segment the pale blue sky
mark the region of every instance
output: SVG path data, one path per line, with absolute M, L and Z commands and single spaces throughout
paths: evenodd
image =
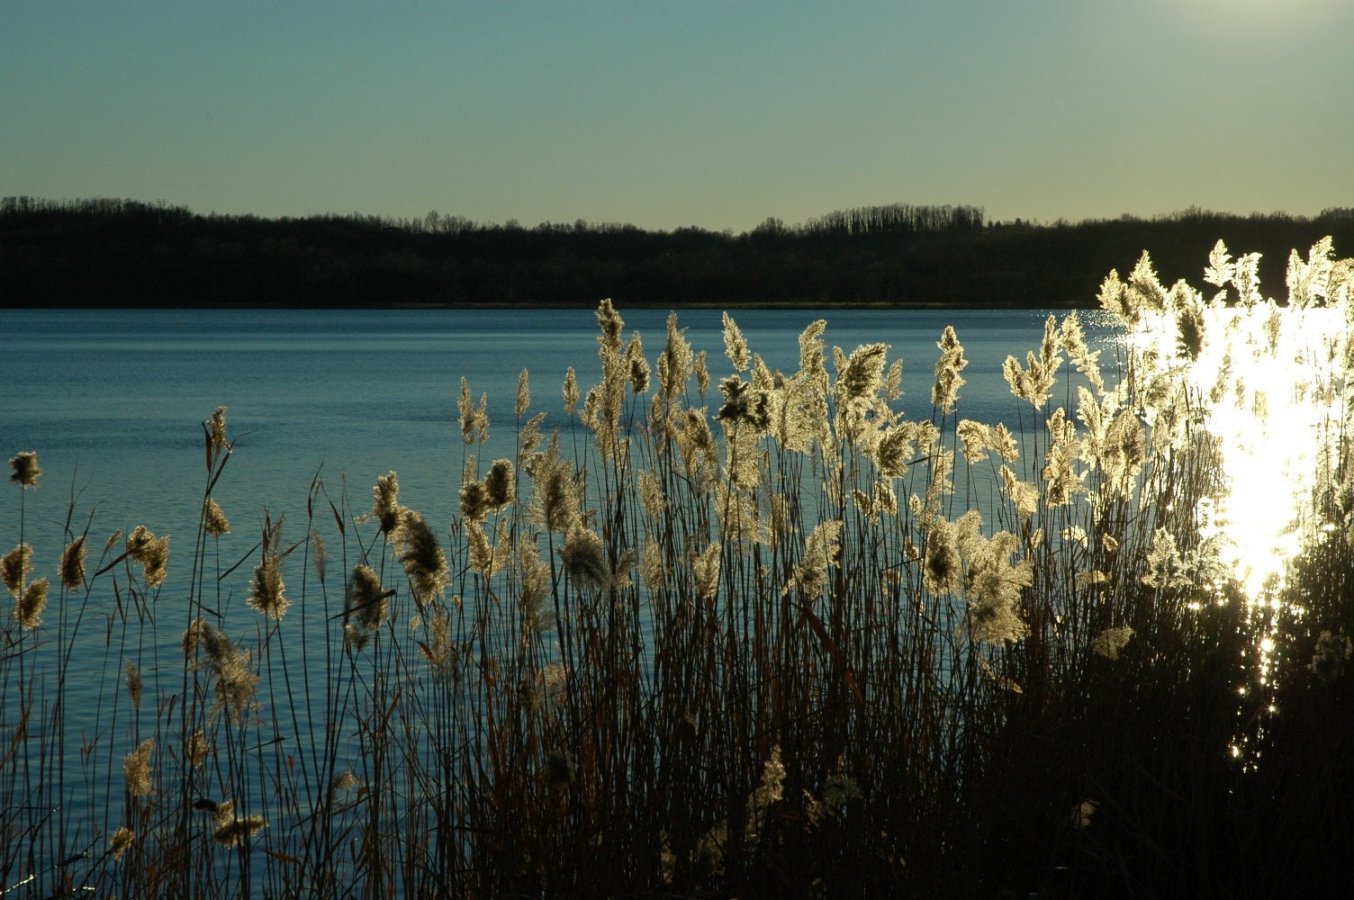
M 1193 205 L 1234 212 L 1285 210 L 1299 215 L 1354 203 L 1354 5 L 1350 0 L 949 0 L 933 2 L 404 2 L 0 0 L 0 195 L 160 199 L 196 210 L 295 216 L 329 212 L 419 217 L 431 209 L 489 222 L 629 222 L 649 228 L 749 229 L 770 215 L 793 223 L 835 209 L 888 202 L 977 204 L 995 219 L 1150 215 Z

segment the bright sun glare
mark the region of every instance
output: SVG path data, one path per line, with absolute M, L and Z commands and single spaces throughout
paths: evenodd
M 1254 255 L 1231 261 L 1221 243 L 1214 251 L 1208 279 L 1224 289 L 1207 302 L 1199 294 L 1179 295 L 1174 290 L 1161 311 L 1144 311 L 1129 339 L 1134 364 L 1157 378 L 1177 379 L 1184 386 L 1195 422 L 1215 440 L 1221 490 L 1195 510 L 1199 537 L 1213 546 L 1217 560 L 1244 594 L 1256 640 L 1257 679 L 1262 686 L 1272 680 L 1279 621 L 1300 619 L 1306 611 L 1284 595 L 1290 566 L 1304 549 L 1330 536 L 1335 527 L 1316 504 L 1324 491 L 1339 484 L 1343 427 L 1347 412 L 1345 371 L 1350 361 L 1350 325 L 1346 317 L 1347 296 L 1328 298 L 1329 247 L 1314 246 L 1308 262 L 1290 261 L 1288 306 L 1259 297 Z M 1239 297 L 1224 290 L 1231 282 Z

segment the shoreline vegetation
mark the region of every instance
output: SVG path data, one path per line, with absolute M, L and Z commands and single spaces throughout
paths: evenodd
M 773 306 L 820 309 L 851 306 L 912 307 L 1086 308 L 1093 305 L 1100 275 L 1152 247 L 1157 270 L 1167 284 L 1192 274 L 1218 238 L 1259 252 L 1262 282 L 1281 283 L 1288 251 L 1332 235 L 1337 246 L 1354 246 L 1354 209 L 1332 207 L 1311 218 L 1278 213 L 1241 216 L 1190 209 L 1156 217 L 1039 224 L 989 221 L 981 207 L 892 204 L 837 211 L 794 225 L 773 218 L 744 233 L 687 228 L 657 232 L 611 223 L 486 224 L 434 211 L 419 219 L 389 219 L 363 215 L 270 219 L 246 215 L 200 215 L 181 207 L 114 199 L 53 200 L 8 196 L 0 201 L 0 307 L 408 307 L 441 308 L 553 306 L 592 308 L 600 297 L 611 297 L 621 308 Z
M 1351 443 L 1354 266 L 1324 241 L 1288 258 L 1286 306 L 1261 296 L 1258 257 L 1212 248 L 1203 289 L 1162 283 L 1145 253 L 1128 275 L 1104 278 L 1097 299 L 1127 338 L 1115 351 L 1088 347 L 1076 313 L 1048 318 L 1040 345 L 1004 363 L 1013 411 L 1007 423 L 965 419 L 962 335 L 938 334 L 930 419 L 907 420 L 894 409 L 904 375 L 883 344 L 837 349 L 822 319 L 803 330 L 797 371 L 770 371 L 726 313 L 723 359 L 694 354 L 675 315 L 648 348 L 608 300 L 597 306 L 599 383 L 535 386 L 523 370 L 515 399 L 516 451 L 510 458 L 484 459 L 488 402 L 461 380 L 459 513 L 439 523 L 402 504 L 395 468 L 363 499 L 313 481 L 306 516 L 241 529 L 258 511 L 220 508 L 213 489 L 268 462 L 237 451 L 222 407 L 203 423 L 204 469 L 197 534 L 165 536 L 144 525 L 106 537 L 74 503 L 45 488 L 38 454 L 15 453 L 8 488 L 22 493 L 0 569 L 15 606 L 0 621 L 0 888 L 43 896 L 148 896 L 1177 897 L 1348 896 L 1354 884 L 1346 850 L 1354 839 L 1354 639 L 1354 447 Z M 95 722 L 65 705 L 80 624 L 105 636 Z M 25 519 L 60 519 L 67 502 L 65 547 L 29 547 Z M 166 580 L 169 553 L 190 555 L 192 578 Z

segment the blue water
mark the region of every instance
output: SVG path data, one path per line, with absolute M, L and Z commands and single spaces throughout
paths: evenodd
M 547 424 L 566 425 L 559 389 L 566 369 L 574 365 L 584 392 L 598 377 L 595 318 L 590 310 L 336 311 L 40 311 L 0 310 L 0 454 L 37 450 L 45 473 L 40 493 L 29 495 L 29 535 L 41 539 L 65 519 L 71 490 L 78 492 L 78 510 L 96 509 L 94 534 L 145 524 L 157 533 L 186 534 L 194 527 L 204 476 L 201 421 L 225 404 L 238 450 L 216 494 L 239 529 L 269 513 L 298 515 L 317 472 L 336 492 L 346 477 L 355 504 L 365 505 L 376 476 L 398 469 L 404 503 L 423 510 L 431 522 L 446 524 L 454 508 L 464 451 L 455 408 L 462 376 L 476 399 L 487 392 L 492 425 L 486 458 L 511 455 L 517 377 L 522 367 L 531 370 L 533 410 L 549 411 Z M 970 361 L 959 415 L 984 421 L 1011 420 L 1018 409 L 999 371 L 1006 355 L 1037 348 L 1045 312 L 840 310 L 828 313 L 827 341 L 849 351 L 863 342 L 886 341 L 905 366 L 903 407 L 911 417 L 929 417 L 934 346 L 945 324 L 954 324 Z M 774 368 L 797 369 L 799 331 L 820 314 L 797 310 L 743 310 L 735 315 L 751 346 Z M 733 371 L 723 353 L 720 312 L 702 309 L 678 313 L 694 348 L 707 350 L 714 382 Z M 651 360 L 664 344 L 666 311 L 622 312 L 629 331 L 640 330 Z M 0 491 L 0 541 L 16 540 L 17 491 Z M 34 542 L 40 561 L 53 560 L 61 546 Z

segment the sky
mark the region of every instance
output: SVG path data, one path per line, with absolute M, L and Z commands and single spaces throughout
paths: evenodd
M 1283 211 L 1302 216 L 1354 202 L 1354 3 L 1349 0 L 991 0 L 807 2 L 608 0 L 413 2 L 198 0 L 0 0 L 0 196 L 123 197 L 211 212 L 285 216 L 356 212 L 404 219 L 435 211 L 486 223 L 613 222 L 666 230 L 687 226 L 741 232 L 774 216 L 792 225 L 834 210 L 889 203 L 978 205 L 994 220 L 1056 221 L 1167 213 L 1193 206 L 1233 213 Z

